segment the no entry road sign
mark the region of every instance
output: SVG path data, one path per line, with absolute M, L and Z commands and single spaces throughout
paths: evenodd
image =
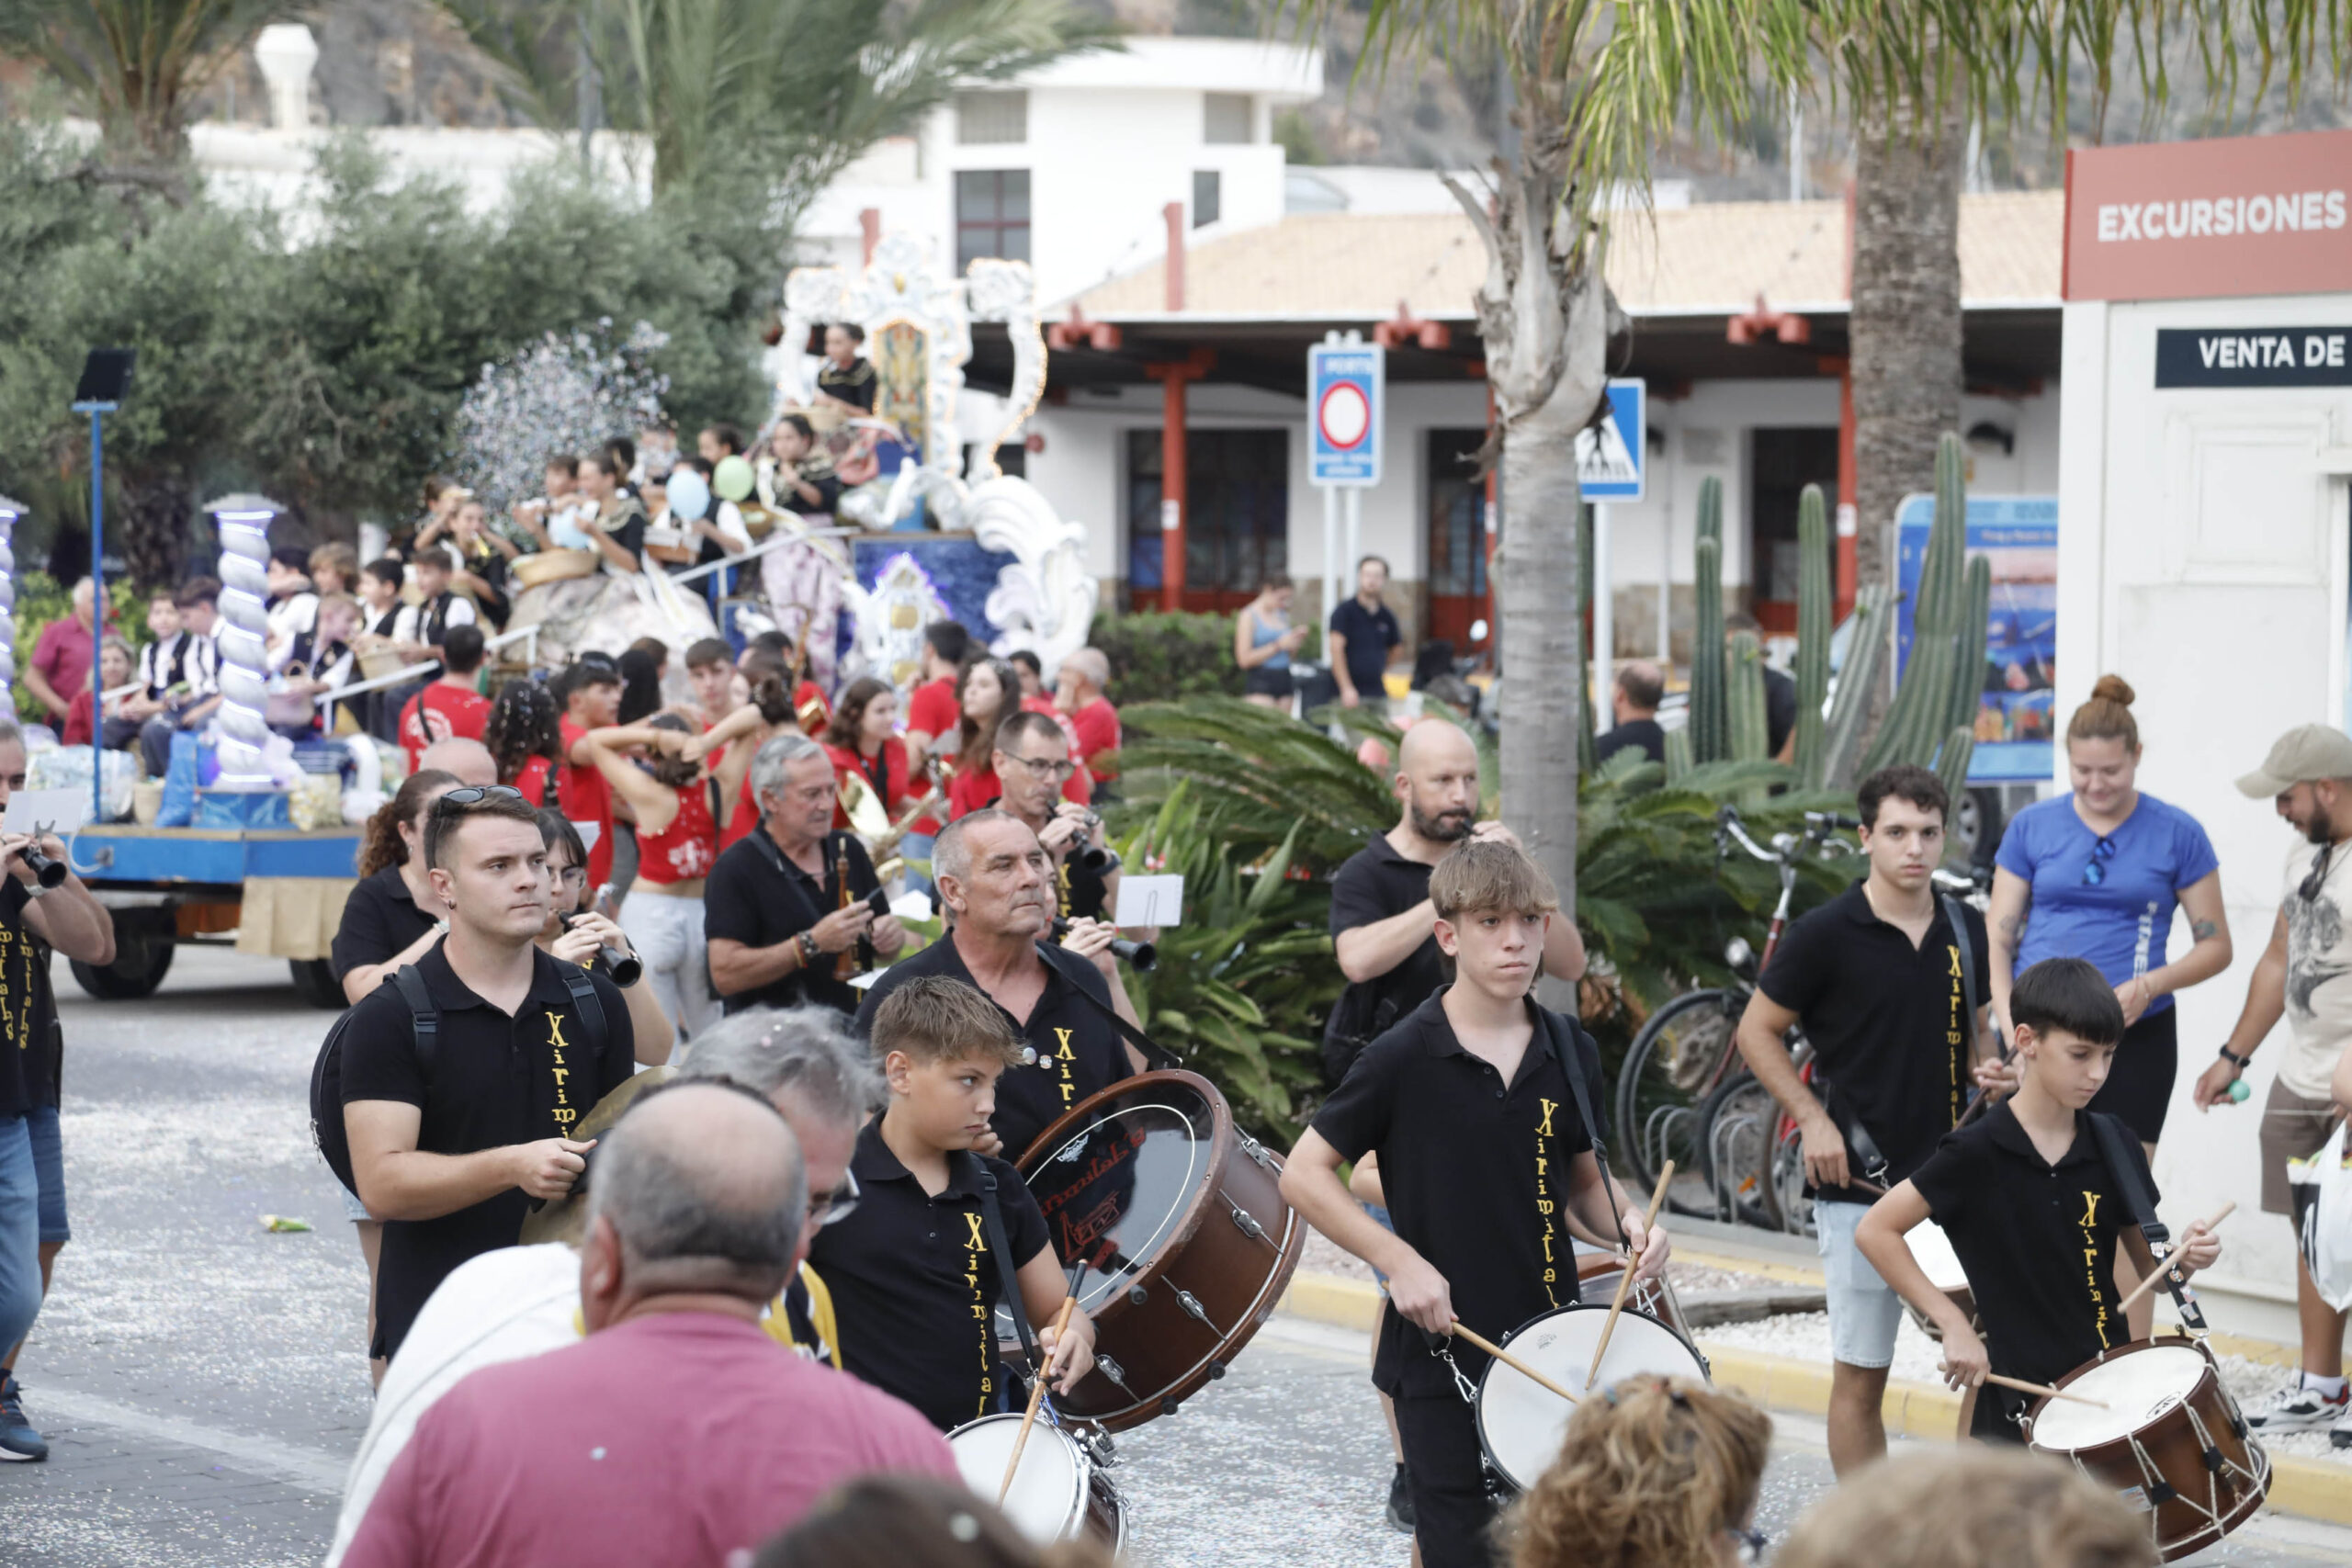
M 1374 344 L 1329 343 L 1311 346 L 1308 353 L 1310 426 L 1310 483 L 1340 487 L 1373 487 L 1380 482 L 1384 424 L 1385 349 Z

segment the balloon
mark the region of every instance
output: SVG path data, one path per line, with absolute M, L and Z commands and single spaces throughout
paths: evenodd
M 716 467 L 712 488 L 721 499 L 740 502 L 752 492 L 754 486 L 754 472 L 750 462 L 739 456 L 730 456 L 720 460 Z
M 667 498 L 673 517 L 682 522 L 691 522 L 702 519 L 709 510 L 711 498 L 709 487 L 696 469 L 682 467 L 673 472 L 668 480 Z

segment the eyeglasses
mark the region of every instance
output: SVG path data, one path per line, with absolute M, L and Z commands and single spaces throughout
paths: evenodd
M 1032 777 L 1039 779 L 1051 778 L 1064 781 L 1075 772 L 1076 764 L 1068 759 L 1048 759 L 1012 756 L 1007 761 L 1018 762 L 1028 770 Z
M 2096 886 L 2103 885 L 2107 876 L 2106 863 L 2115 857 L 2117 847 L 2111 837 L 2100 836 L 2095 842 L 2090 858 L 2084 867 L 2081 877 L 2081 885 Z
M 1769 1544 L 1769 1537 L 1762 1531 L 1750 1527 L 1728 1527 L 1724 1532 L 1736 1540 L 1738 1559 L 1744 1564 L 1757 1564 L 1762 1562 Z
M 514 786 L 501 784 L 487 786 L 466 786 L 449 791 L 438 797 L 437 803 L 460 807 L 469 807 L 494 797 L 510 796 L 518 800 L 523 798 L 522 792 Z
M 2315 856 L 2310 872 L 2299 886 L 2299 895 L 2302 901 L 2309 903 L 2315 901 L 2328 875 L 2334 845 L 2324 846 Z
M 855 1208 L 861 1194 L 861 1189 L 853 1172 L 844 1169 L 842 1185 L 828 1194 L 812 1196 L 808 1208 L 808 1223 L 813 1228 L 828 1226 L 846 1218 Z

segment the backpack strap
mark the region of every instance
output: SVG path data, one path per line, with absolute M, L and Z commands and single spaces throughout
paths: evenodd
M 594 1055 L 601 1055 L 608 1040 L 607 1020 L 588 972 L 580 966 L 558 960 L 559 968 L 583 1027 L 586 1042 Z
M 1009 1235 L 1003 1220 L 996 1176 L 985 1159 L 966 1150 L 978 1169 L 985 1225 L 1002 1295 L 1025 1358 L 1035 1373 L 1042 1375 L 1043 1361 L 1019 1289 L 1016 1262 L 1011 1257 Z
M 408 964 L 395 972 L 393 981 L 411 1011 L 415 1051 L 421 1076 L 429 1080 L 437 1051 L 438 1025 L 437 1010 L 415 965 Z
M 1039 942 L 1036 947 L 1042 960 L 1069 981 L 1073 990 L 1108 1021 L 1122 1038 L 1136 1046 L 1157 1070 L 1182 1068 L 1183 1061 L 1176 1053 L 1157 1042 L 1117 1013 L 1114 1006 L 1094 996 L 1068 965 L 1080 962 L 1052 942 Z
M 2174 1299 L 2185 1326 L 2201 1335 L 2208 1330 L 2199 1304 L 2185 1282 L 2175 1280 L 2164 1263 L 2170 1251 L 2168 1228 L 2157 1218 L 2153 1190 L 2144 1173 L 2144 1156 L 2131 1128 L 2112 1115 L 2093 1111 L 2086 1114 L 2102 1163 L 2106 1166 L 2126 1212 L 2141 1231 Z

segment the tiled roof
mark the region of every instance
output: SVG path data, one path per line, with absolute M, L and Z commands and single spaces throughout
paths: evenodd
M 1462 215 L 1363 215 L 1300 214 L 1196 245 L 1185 256 L 1187 316 L 1237 319 L 1377 319 L 1393 316 L 1401 299 L 1419 317 L 1464 320 L 1487 263 L 1476 231 Z M 1617 218 L 1606 271 L 1623 307 L 1635 313 L 1672 314 L 1745 311 L 1760 291 L 1776 309 L 1844 308 L 1845 216 L 1841 201 L 1706 203 Z M 2059 298 L 2064 194 L 2030 191 L 1962 197 L 1960 243 L 1963 299 L 1973 306 L 2052 303 Z M 1094 320 L 1115 321 L 1165 316 L 1161 262 L 1081 292 L 1075 302 Z

